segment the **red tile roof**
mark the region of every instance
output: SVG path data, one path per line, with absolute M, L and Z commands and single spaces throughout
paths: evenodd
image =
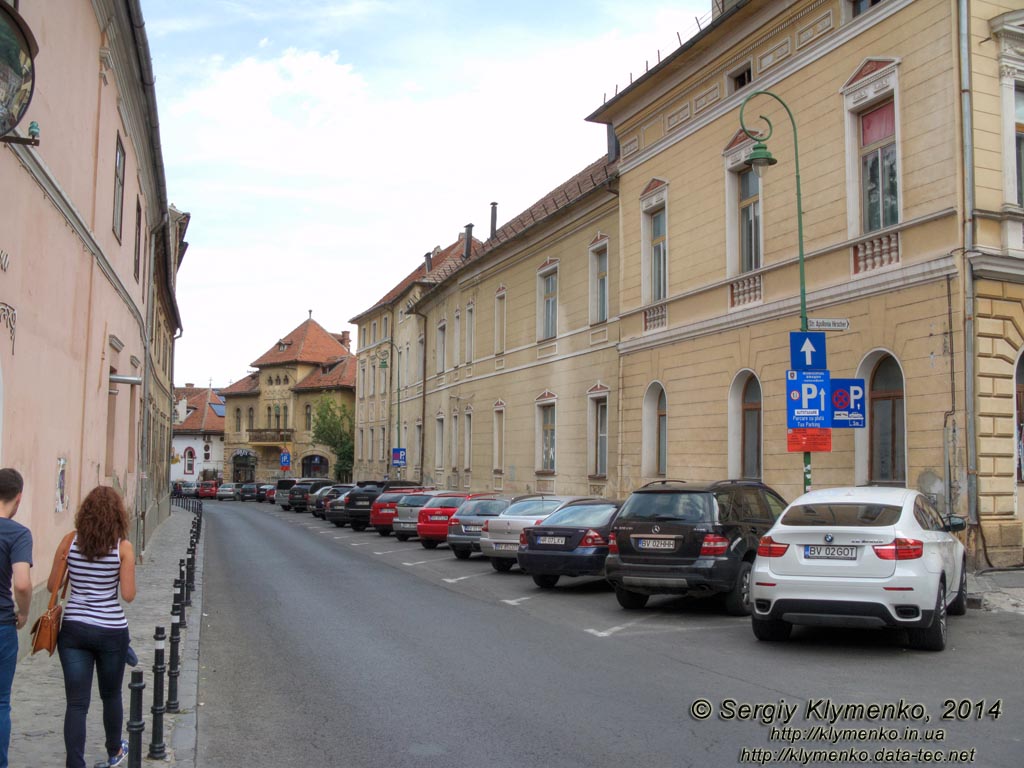
M 348 388 L 355 389 L 356 381 L 356 367 L 355 356 L 347 354 L 321 365 L 293 387 L 293 391 L 303 391 Z
M 191 387 L 193 388 L 175 388 L 175 398 L 176 402 L 183 398 L 187 400 L 189 413 L 182 423 L 174 426 L 172 431 L 176 434 L 187 433 L 224 433 L 225 419 L 217 414 L 212 406 L 217 405 L 223 406 L 224 400 L 212 389 Z
M 258 372 L 253 372 L 248 374 L 242 378 L 225 388 L 219 389 L 220 395 L 234 395 L 259 394 L 259 376 Z
M 298 362 L 305 363 L 323 363 L 330 359 L 343 355 L 347 352 L 336 337 L 327 331 L 315 321 L 310 318 L 281 339 L 250 366 L 256 368 L 266 366 Z

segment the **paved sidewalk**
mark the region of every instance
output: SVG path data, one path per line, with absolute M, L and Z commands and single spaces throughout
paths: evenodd
M 165 664 L 169 664 L 169 641 L 174 579 L 178 577 L 179 560 L 186 557 L 194 514 L 173 506 L 171 516 L 158 528 L 137 567 L 137 598 L 125 607 L 132 638 L 132 646 L 139 658 L 139 665 L 133 668 L 144 672 L 143 711 L 145 726 L 142 736 L 143 766 L 194 766 L 199 627 L 201 623 L 203 543 L 200 538 L 196 556 L 195 590 L 186 615 L 188 626 L 182 633 L 179 696 L 180 713 L 164 715 L 164 737 L 168 758 L 160 761 L 147 759 L 152 733 L 154 637 L 155 626 L 163 626 L 168 637 L 165 647 Z M 12 692 L 12 730 L 9 764 L 17 768 L 56 768 L 65 764 L 63 729 L 65 702 L 61 666 L 56 653 L 51 657 L 41 653 L 19 659 Z M 87 725 L 86 765 L 90 767 L 106 758 L 102 722 L 102 706 L 95 681 Z M 127 667 L 123 688 L 125 727 L 129 717 L 129 683 L 132 669 Z M 122 738 L 129 738 L 126 726 Z
M 1006 611 L 1024 615 L 1024 569 L 982 569 L 976 573 L 968 575 L 968 589 L 969 605 L 990 610 Z

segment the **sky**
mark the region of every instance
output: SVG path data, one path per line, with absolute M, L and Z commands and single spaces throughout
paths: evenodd
M 624 0 L 521 0 L 505 3 L 456 0 L 142 0 L 153 62 L 169 202 L 192 216 L 186 236 L 189 246 L 178 274 L 177 297 L 184 332 L 175 345 L 175 384 L 226 386 L 247 374 L 250 363 L 310 316 L 331 332 L 356 331 L 347 321 L 371 307 L 421 262 L 424 252 L 453 243 L 468 222 L 482 241 L 489 232 L 491 201 L 497 202 L 499 227 L 606 152 L 606 126 L 585 122 L 586 116 L 709 21 L 711 0 L 653 0 L 642 5 Z

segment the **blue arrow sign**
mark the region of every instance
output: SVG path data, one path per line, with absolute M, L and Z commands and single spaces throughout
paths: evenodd
M 826 334 L 822 332 L 790 332 L 791 369 L 795 371 L 809 371 L 813 370 L 822 371 L 827 369 L 826 352 Z
M 830 387 L 830 375 L 828 371 L 792 371 L 787 371 L 787 427 L 792 429 L 805 428 L 828 428 L 832 426 L 832 409 Z

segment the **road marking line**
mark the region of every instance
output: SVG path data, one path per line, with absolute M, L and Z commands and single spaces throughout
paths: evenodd
M 483 575 L 487 575 L 487 572 L 483 572 L 481 573 L 477 573 L 455 578 L 446 578 L 441 581 L 448 583 L 455 583 L 467 579 Z
M 652 617 L 646 617 L 621 625 L 615 626 L 603 631 L 590 628 L 586 629 L 585 631 L 598 637 L 608 637 L 620 631 L 634 626 L 647 620 Z
M 510 600 L 506 599 L 501 601 L 502 602 L 514 606 L 518 606 L 523 602 L 532 598 L 528 596 Z
M 354 542 L 349 545 L 351 546 L 361 546 L 374 542 L 367 542 L 363 541 L 365 542 Z
M 434 559 L 412 562 L 403 562 L 402 564 L 406 566 L 414 566 L 422 564 L 429 563 L 442 560 L 442 559 L 447 560 L 447 558 L 434 558 Z
M 325 530 L 320 530 L 316 532 L 319 534 L 333 533 L 333 529 L 323 529 Z
M 394 553 L 399 552 L 405 552 L 405 549 L 401 549 L 399 550 L 378 551 L 374 551 L 374 555 L 381 555 Z

